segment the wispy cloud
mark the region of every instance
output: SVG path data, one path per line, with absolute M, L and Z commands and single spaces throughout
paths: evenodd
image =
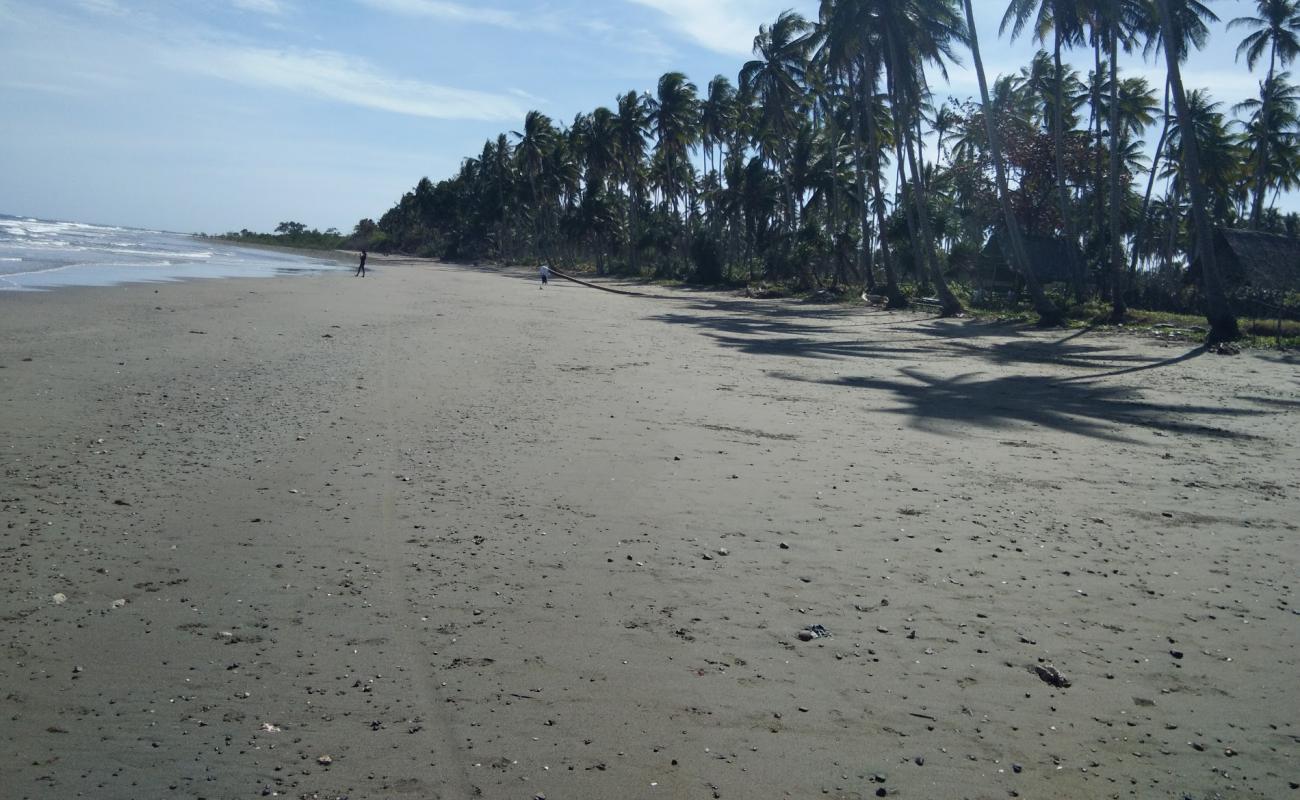
M 377 10 L 410 16 L 425 17 L 457 22 L 476 23 L 508 28 L 522 29 L 532 27 L 529 21 L 512 12 L 495 9 L 470 6 L 444 0 L 359 0 L 365 5 Z
M 356 106 L 413 116 L 446 119 L 484 120 L 516 120 L 525 114 L 523 107 L 511 96 L 448 87 L 402 78 L 385 73 L 363 59 L 329 51 L 278 50 L 265 48 L 210 45 L 176 52 L 171 59 L 178 67 L 251 86 L 294 92 Z
M 282 0 L 232 0 L 233 5 L 237 8 L 244 10 L 276 16 L 283 16 L 289 11 L 289 6 Z
M 654 9 L 668 16 L 673 27 L 696 43 L 710 50 L 729 55 L 749 55 L 760 24 L 774 20 L 778 12 L 787 6 L 777 3 L 756 3 L 751 0 L 626 0 L 633 3 Z
M 128 13 L 126 9 L 116 0 L 79 0 L 78 5 L 82 8 L 93 13 L 115 16 L 122 16 Z

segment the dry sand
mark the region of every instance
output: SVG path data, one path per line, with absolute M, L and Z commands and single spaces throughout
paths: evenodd
M 530 273 L 376 260 L 365 281 L 341 274 L 0 295 L 0 409 L 2 417 L 0 796 L 16 798 L 831 798 L 1279 798 L 1300 796 L 1297 581 L 1300 513 L 1300 374 L 1294 354 L 1219 356 L 1146 339 L 1051 332 L 688 291 L 624 298 L 558 282 L 540 292 Z M 1035 668 L 1051 665 L 1072 684 L 1056 689 Z M 834 635 L 803 642 L 797 632 L 816 623 Z

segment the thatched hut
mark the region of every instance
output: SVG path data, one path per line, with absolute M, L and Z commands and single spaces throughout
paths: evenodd
M 1286 235 L 1243 230 L 1217 229 L 1214 237 L 1216 262 L 1234 312 L 1242 316 L 1287 319 L 1300 318 L 1295 297 L 1300 294 L 1300 239 Z M 1186 281 L 1199 285 L 1201 263 L 1198 256 L 1189 264 Z
M 1070 282 L 1070 256 L 1067 242 L 1055 237 L 1021 234 L 1031 268 L 1042 284 L 1057 282 Z M 977 281 L 988 289 L 1002 289 L 1018 287 L 1024 278 L 1014 269 L 1010 253 L 1010 242 L 1006 241 L 1003 229 L 999 228 L 994 232 L 981 252 L 976 265 Z
M 1283 296 L 1290 292 L 1300 292 L 1300 239 L 1285 235 L 1243 230 L 1217 229 L 1214 238 L 1216 262 L 1226 288 L 1231 295 Z M 1201 264 L 1199 257 L 1190 262 L 1188 273 L 1189 280 L 1199 282 Z

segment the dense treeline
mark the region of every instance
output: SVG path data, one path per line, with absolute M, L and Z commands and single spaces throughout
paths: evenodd
M 348 243 L 349 239 L 333 227 L 322 232 L 314 228 L 309 229 L 305 224 L 292 221 L 278 223 L 274 233 L 260 233 L 246 229 L 224 233 L 220 238 L 247 243 L 308 249 L 327 250 L 338 249 Z
M 986 81 L 969 0 L 823 0 L 817 21 L 787 11 L 757 32 L 753 55 L 734 81 L 719 74 L 702 89 L 678 71 L 664 74 L 650 94 L 633 90 L 563 126 L 534 110 L 518 130 L 489 140 L 453 177 L 435 184 L 424 178 L 377 222 L 359 222 L 352 238 L 371 247 L 456 259 L 548 260 L 561 265 L 706 282 L 766 279 L 806 288 L 862 285 L 897 307 L 930 295 L 945 315 L 1003 293 L 985 248 L 1015 266 L 1016 283 L 1045 322 L 1058 321 L 1070 305 L 1103 298 L 1119 321 L 1129 305 L 1203 308 L 1215 340 L 1238 334 L 1231 293 L 1209 245 L 1217 227 L 1299 232 L 1295 215 L 1281 216 L 1270 204 L 1300 181 L 1300 92 L 1286 69 L 1300 52 L 1300 0 L 1258 0 L 1258 15 L 1232 20 L 1227 28 L 1245 31 L 1237 56 L 1260 75 L 1257 95 L 1229 107 L 1203 90 L 1183 87 L 1180 67 L 1206 41 L 1217 18 L 1205 0 L 1010 0 L 1001 28 L 1007 38 L 1031 37 L 1044 48 L 1018 73 Z M 978 102 L 937 101 L 932 84 L 969 54 L 980 83 Z M 1168 79 L 1160 86 L 1119 69 L 1120 54 L 1135 52 L 1162 59 Z M 1063 53 L 1088 50 L 1092 68 L 1084 75 L 1063 62 Z M 1045 240 L 1064 256 L 1053 277 L 1041 262 Z M 1196 286 L 1187 286 L 1187 263 L 1199 253 Z

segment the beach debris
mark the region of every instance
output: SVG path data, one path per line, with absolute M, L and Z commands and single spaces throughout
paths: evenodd
M 1181 659 L 1184 657 L 1184 653 L 1182 651 L 1174 649 L 1170 649 L 1169 654 L 1175 659 Z
M 819 638 L 828 638 L 833 634 L 821 624 L 810 624 L 801 629 L 798 634 L 798 638 L 803 641 L 810 641 Z
M 722 556 L 728 556 L 730 553 L 729 549 L 725 547 L 719 547 L 716 551 L 717 555 Z
M 206 335 L 207 332 L 202 330 L 190 330 L 189 333 L 193 334 L 202 335 Z
M 317 763 L 323 766 L 328 766 L 332 764 L 333 760 L 332 756 L 327 754 L 317 757 Z
M 110 607 L 111 609 L 115 609 L 120 608 L 126 605 L 127 601 L 126 599 L 120 598 L 111 602 Z
M 1021 773 L 1023 769 L 1022 765 L 1018 763 L 1013 763 L 1012 768 L 1013 772 L 1017 774 Z
M 1212 345 L 1208 348 L 1209 352 L 1221 355 L 1237 355 L 1241 353 L 1240 348 L 1233 344 L 1228 342 L 1222 342 Z
M 1071 686 L 1071 681 L 1064 676 L 1058 669 L 1050 665 L 1034 665 L 1033 670 L 1041 680 L 1057 688 L 1067 688 Z
M 54 604 L 59 605 L 66 603 L 68 599 L 65 593 L 59 592 L 52 595 L 51 599 Z
M 260 731 L 268 733 L 277 733 L 282 732 L 282 728 L 272 723 L 265 722 L 260 725 Z

